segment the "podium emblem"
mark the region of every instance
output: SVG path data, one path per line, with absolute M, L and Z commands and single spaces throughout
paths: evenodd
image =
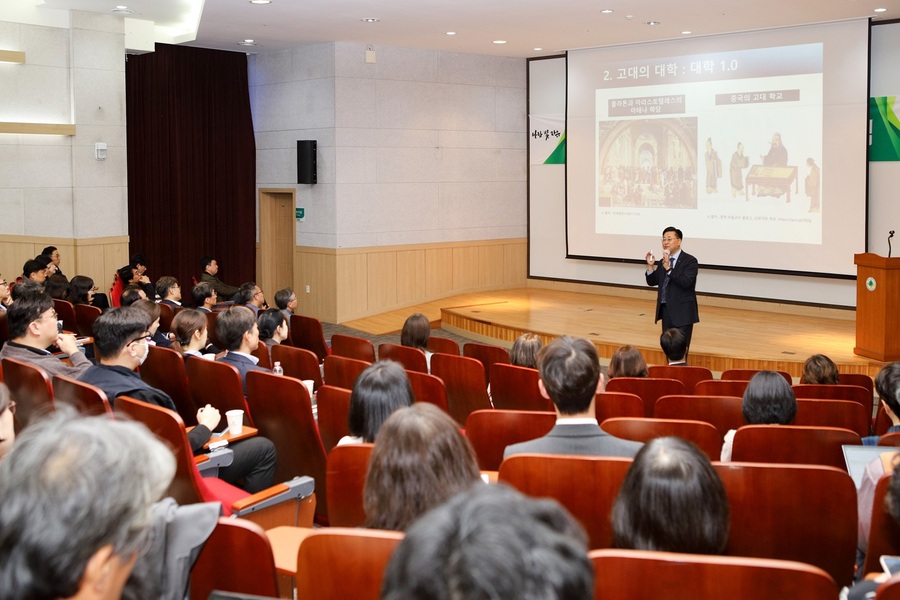
M 865 282 L 866 289 L 871 292 L 875 290 L 876 288 L 876 281 L 874 277 L 868 277 Z

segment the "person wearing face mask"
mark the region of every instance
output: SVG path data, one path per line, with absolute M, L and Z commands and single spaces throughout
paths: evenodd
M 131 306 L 113 309 L 97 318 L 93 325 L 95 348 L 100 363 L 89 368 L 79 379 L 104 390 L 112 406 L 118 397 L 124 395 L 175 411 L 174 403 L 168 394 L 145 383 L 136 371 L 148 356 L 151 321 L 147 313 L 139 308 Z M 234 460 L 230 466 L 220 469 L 218 477 L 253 494 L 272 485 L 276 464 L 275 448 L 271 441 L 260 435 L 229 446 L 234 452 Z M 198 425 L 188 433 L 188 439 L 195 454 L 200 452 L 221 420 L 220 412 L 208 404 L 197 412 Z

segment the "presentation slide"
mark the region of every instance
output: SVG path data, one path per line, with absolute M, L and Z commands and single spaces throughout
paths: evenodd
M 641 259 L 647 251 L 658 249 L 659 233 L 670 224 L 683 230 L 688 245 L 704 264 L 752 269 L 847 275 L 855 273 L 852 254 L 865 251 L 867 86 L 867 29 L 855 23 L 716 37 L 693 41 L 642 45 L 643 57 L 615 48 L 568 53 L 567 170 L 567 239 L 569 256 L 615 259 Z M 837 41 L 827 32 L 837 27 L 843 33 Z

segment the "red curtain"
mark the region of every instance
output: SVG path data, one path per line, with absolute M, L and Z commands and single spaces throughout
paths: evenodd
M 256 206 L 255 201 L 256 152 L 250 105 L 246 55 L 241 53 L 159 44 L 154 53 L 130 56 L 126 68 L 128 183 L 128 226 L 131 254 L 144 253 L 150 262 L 148 273 L 154 283 L 162 275 L 174 275 L 181 283 L 183 297 L 189 302 L 192 276 L 200 277 L 199 259 L 208 254 L 216 258 L 220 266 L 220 278 L 233 286 L 255 279 Z

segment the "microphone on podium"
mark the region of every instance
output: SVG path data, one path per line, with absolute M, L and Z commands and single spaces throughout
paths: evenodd
M 892 249 L 891 246 L 891 239 L 894 235 L 895 233 L 894 229 L 889 231 L 888 240 L 887 238 L 889 248 L 888 257 L 889 259 L 891 256 Z

